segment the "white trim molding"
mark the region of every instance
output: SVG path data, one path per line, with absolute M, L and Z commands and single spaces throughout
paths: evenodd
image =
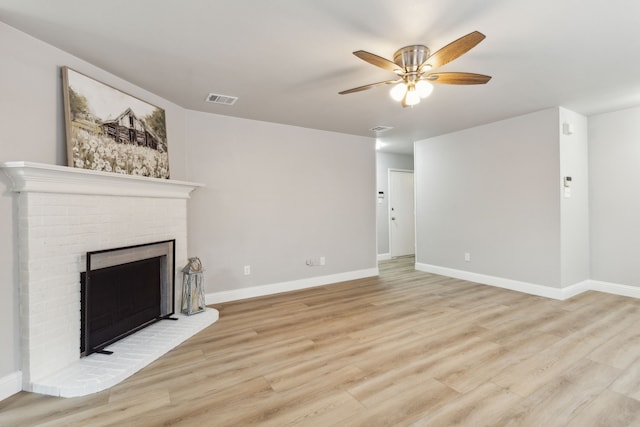
M 186 199 L 190 197 L 190 193 L 197 188 L 204 186 L 203 184 L 106 172 L 61 166 L 21 161 L 0 163 L 0 168 L 8 179 L 8 190 L 15 192 L 29 192 L 71 194 L 81 194 L 123 196 L 140 196 L 145 197 Z
M 205 294 L 205 300 L 207 305 L 219 303 L 275 294 L 342 282 L 376 276 L 379 274 L 378 268 L 366 269 L 315 277 L 285 282 L 251 287 Z
M 0 401 L 1 401 L 21 391 L 22 389 L 22 372 L 18 371 L 0 378 Z
M 589 280 L 589 289 L 595 291 L 603 292 L 616 295 L 635 298 L 640 298 L 640 287 L 626 285 L 593 280 Z
M 562 288 L 558 288 L 487 275 L 460 270 L 420 263 L 415 263 L 416 270 L 445 276 L 470 281 L 481 284 L 493 286 L 539 296 L 560 300 L 565 300 L 591 289 L 590 281 L 584 281 Z
M 378 254 L 377 256 L 377 260 L 379 261 L 390 260 L 391 258 L 391 257 L 390 253 L 385 253 L 383 254 Z

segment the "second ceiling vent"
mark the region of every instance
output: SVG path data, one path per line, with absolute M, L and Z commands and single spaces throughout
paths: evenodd
M 389 130 L 393 129 L 393 127 L 379 125 L 372 128 L 370 130 L 376 133 L 380 133 L 385 132 Z

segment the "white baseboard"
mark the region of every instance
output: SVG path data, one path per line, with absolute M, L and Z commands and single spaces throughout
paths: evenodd
M 346 281 L 359 279 L 378 275 L 378 268 L 367 269 L 335 274 L 331 275 L 321 276 L 285 282 L 232 290 L 209 293 L 205 295 L 205 301 L 207 305 L 224 302 L 233 301 L 268 295 L 320 286 Z
M 10 374 L 1 378 L 0 379 L 0 401 L 1 401 L 21 391 L 22 389 L 22 372 L 18 371 Z
M 390 253 L 385 253 L 383 254 L 378 254 L 377 256 L 377 260 L 379 261 L 390 260 L 391 258 L 391 257 Z
M 560 300 L 565 300 L 586 291 L 591 289 L 590 281 L 584 281 L 562 288 L 557 288 L 492 276 L 460 270 L 420 263 L 415 263 L 416 270 L 474 282 L 544 297 Z
M 603 292 L 627 297 L 640 298 L 640 287 L 638 287 L 620 284 L 605 282 L 593 280 L 589 280 L 589 289 L 595 291 Z
M 520 281 L 427 264 L 421 263 L 415 263 L 416 270 L 474 282 L 544 297 L 560 300 L 565 300 L 589 290 L 636 298 L 640 298 L 640 287 L 591 280 L 587 280 L 562 288 L 557 288 Z M 326 285 L 345 281 L 359 279 L 378 275 L 378 268 L 368 269 L 279 283 L 211 293 L 206 294 L 206 304 L 212 304 L 256 297 Z

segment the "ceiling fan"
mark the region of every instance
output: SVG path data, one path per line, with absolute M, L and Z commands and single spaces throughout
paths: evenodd
M 470 50 L 484 39 L 485 35 L 476 30 L 452 42 L 431 55 L 429 48 L 423 45 L 413 45 L 404 47 L 396 51 L 392 61 L 368 52 L 361 50 L 352 53 L 357 57 L 371 64 L 395 73 L 399 78 L 370 84 L 342 91 L 338 94 L 348 94 L 365 90 L 378 86 L 395 84 L 390 93 L 393 99 L 402 103 L 404 108 L 418 104 L 420 100 L 429 96 L 433 89 L 432 83 L 465 85 L 486 84 L 492 77 L 480 74 L 461 72 L 430 72 L 430 70 L 438 68 L 454 60 Z

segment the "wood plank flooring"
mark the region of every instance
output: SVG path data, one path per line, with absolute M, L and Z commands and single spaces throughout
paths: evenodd
M 410 257 L 380 263 L 380 276 L 283 294 L 217 305 L 220 320 L 124 382 L 107 391 L 81 398 L 63 399 L 22 392 L 0 402 L 0 426 L 162 426 L 457 426 L 640 426 L 640 300 L 592 292 L 562 302 L 415 271 Z

